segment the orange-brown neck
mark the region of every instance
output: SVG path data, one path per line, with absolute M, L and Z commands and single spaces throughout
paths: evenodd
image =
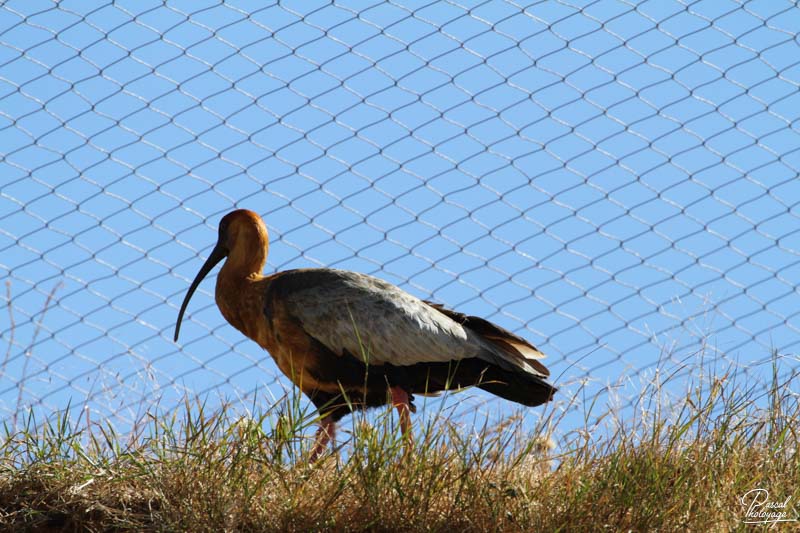
M 227 235 L 228 255 L 218 275 L 215 293 L 216 303 L 226 320 L 249 337 L 259 342 L 260 331 L 261 327 L 259 323 L 263 321 L 263 297 L 259 282 L 263 279 L 262 271 L 266 262 L 269 244 L 268 233 L 260 219 L 241 218 L 231 222 Z
M 227 238 L 228 256 L 219 275 L 243 278 L 255 275 L 260 276 L 266 262 L 269 246 L 269 239 L 267 229 L 260 220 L 247 220 L 242 223 L 238 220 L 231 224 Z

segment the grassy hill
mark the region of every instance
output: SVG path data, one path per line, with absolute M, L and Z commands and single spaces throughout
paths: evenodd
M 19 430 L 6 429 L 0 447 L 0 527 L 11 530 L 317 531 L 501 531 L 742 530 L 752 527 L 797 528 L 800 522 L 780 522 L 764 525 L 746 524 L 749 499 L 757 498 L 749 520 L 756 520 L 759 512 L 784 512 L 783 519 L 800 518 L 800 454 L 798 448 L 800 409 L 797 374 L 781 382 L 776 375 L 769 390 L 748 389 L 728 375 L 719 376 L 675 404 L 639 409 L 629 421 L 606 423 L 607 431 L 588 427 L 553 439 L 558 427 L 557 414 L 550 413 L 538 429 L 526 431 L 514 416 L 497 426 L 466 430 L 448 418 L 429 419 L 410 445 L 399 435 L 390 414 L 367 418 L 357 415 L 343 425 L 339 451 L 310 466 L 305 459 L 311 444 L 301 437 L 314 422 L 289 398 L 260 416 L 241 417 L 228 407 L 210 414 L 201 403 L 187 402 L 183 412 L 148 417 L 131 435 L 116 435 L 110 427 L 92 423 L 79 430 L 73 428 L 68 410 L 40 424 L 31 415 Z M 759 506 L 757 496 L 784 507 Z M 656 397 L 658 383 L 644 393 Z

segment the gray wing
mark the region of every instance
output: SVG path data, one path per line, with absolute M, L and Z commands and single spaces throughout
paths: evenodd
M 354 272 L 332 269 L 300 269 L 277 274 L 270 290 L 292 316 L 300 322 L 305 332 L 339 355 L 347 352 L 370 364 L 387 363 L 402 366 L 425 362 L 444 362 L 476 357 L 509 370 L 544 377 L 548 375 L 547 369 L 537 361 L 544 355 L 526 341 L 481 318 L 467 316 L 423 301 L 383 280 Z
M 389 363 L 394 365 L 405 366 L 423 362 L 442 362 L 480 356 L 483 346 L 474 333 L 449 317 L 390 283 L 373 277 L 353 272 L 331 269 L 307 269 L 281 273 L 283 289 L 280 298 L 287 311 L 299 321 L 306 332 L 337 354 L 349 353 L 371 364 Z

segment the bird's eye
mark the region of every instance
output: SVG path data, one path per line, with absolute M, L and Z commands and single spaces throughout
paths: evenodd
M 227 240 L 228 231 L 229 227 L 229 221 L 224 219 L 219 223 L 218 234 L 218 241 L 223 242 Z

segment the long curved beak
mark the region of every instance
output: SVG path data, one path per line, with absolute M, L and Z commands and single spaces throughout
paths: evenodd
M 184 313 L 191 298 L 196 289 L 208 273 L 221 261 L 228 255 L 227 249 L 218 242 L 194 279 L 184 299 L 181 307 L 179 313 L 175 329 L 174 341 L 177 342 Z

